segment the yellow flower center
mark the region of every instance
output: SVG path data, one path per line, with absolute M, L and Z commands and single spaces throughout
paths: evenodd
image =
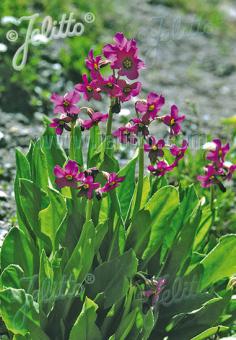
M 69 181 L 73 180 L 73 176 L 71 175 L 66 175 L 66 179 Z
M 156 151 L 158 149 L 156 145 L 153 145 L 152 148 L 153 151 Z
M 64 125 L 64 121 L 62 120 L 61 120 L 57 123 L 62 126 Z
M 116 184 L 116 182 L 114 181 L 110 183 L 110 186 L 112 186 Z
M 87 86 L 86 88 L 88 92 L 92 92 L 93 90 L 94 89 L 90 86 Z
M 124 58 L 123 65 L 125 69 L 131 69 L 133 64 L 131 59 L 130 58 L 126 58 L 125 60 Z
M 63 104 L 66 108 L 67 107 L 69 106 L 69 103 L 66 99 Z
M 173 117 L 170 122 L 170 124 L 172 127 L 175 123 L 175 119 Z
M 84 189 L 88 189 L 89 187 L 88 183 L 87 185 L 86 183 L 83 187 Z
M 113 84 L 109 82 L 108 84 L 107 82 L 107 87 L 109 88 L 113 88 Z
M 125 92 L 126 94 L 131 92 L 131 88 L 127 86 L 127 88 L 126 86 L 123 90 L 124 94 Z
M 98 64 L 96 62 L 94 65 L 94 69 L 97 70 L 98 70 Z
M 223 154 L 222 149 L 220 149 L 219 152 L 219 153 L 220 158 Z
M 210 176 L 210 180 L 213 180 L 215 177 L 214 176 Z
M 152 105 L 150 105 L 148 109 L 149 111 L 153 111 L 155 107 L 153 103 Z

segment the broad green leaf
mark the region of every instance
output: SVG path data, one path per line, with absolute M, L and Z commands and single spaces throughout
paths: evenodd
M 88 151 L 87 158 L 87 164 L 88 168 L 96 166 L 92 160 L 94 155 L 96 154 L 101 143 L 101 135 L 100 130 L 98 125 L 94 125 L 90 130 L 90 135 Z
M 119 171 L 118 175 L 121 177 L 125 176 L 125 180 L 121 183 L 117 189 L 117 195 L 120 203 L 122 216 L 124 220 L 126 219 L 130 204 L 131 203 L 134 192 L 135 186 L 135 171 L 137 159 L 137 155 L 129 162 L 128 162 L 126 166 Z
M 190 186 L 185 192 L 182 200 L 175 215 L 174 216 L 168 228 L 168 232 L 164 235 L 163 239 L 163 243 L 161 253 L 161 260 L 164 258 L 168 250 L 170 250 L 175 239 L 179 232 L 185 225 L 189 220 L 190 216 L 193 212 L 196 207 L 199 203 L 199 201 L 194 188 L 193 186 Z M 193 227 L 195 228 L 198 226 L 196 225 Z
M 208 234 L 209 231 L 211 227 L 212 221 L 212 214 L 211 210 L 207 205 L 202 211 L 202 218 L 198 227 L 194 243 L 194 249 L 196 249 L 199 247 L 204 246 L 204 240 Z
M 104 238 L 108 230 L 108 221 L 106 221 L 98 224 L 98 225 L 95 229 L 95 246 L 94 244 L 95 250 L 95 255 L 98 252 Z
M 111 306 L 115 303 L 119 301 L 126 293 L 129 287 L 129 281 L 137 271 L 137 260 L 133 251 L 131 250 L 118 257 L 108 262 L 105 262 L 95 269 L 94 274 L 95 280 L 94 284 L 88 287 L 88 296 L 95 298 L 97 295 L 102 293 L 104 297 L 104 307 L 107 308 Z
M 219 243 L 201 262 L 204 268 L 204 271 L 201 283 L 201 288 L 203 289 L 207 287 L 224 278 L 227 278 L 236 273 L 236 258 L 235 254 L 236 244 L 236 235 L 227 235 L 222 237 L 221 236 Z
M 74 145 L 75 155 L 75 159 L 82 168 L 83 166 L 83 153 L 82 136 L 81 128 L 80 126 L 76 126 L 74 132 Z
M 23 232 L 19 228 L 13 227 L 9 232 L 4 240 L 1 251 L 1 266 L 3 270 L 8 266 L 12 264 L 18 265 L 23 269 L 25 277 L 31 277 L 38 272 L 39 264 L 39 259 L 38 252 L 32 242 L 30 242 Z
M 24 224 L 29 231 L 30 235 L 36 235 L 31 237 L 33 237 L 36 241 L 36 236 L 40 242 L 43 241 L 45 245 L 49 248 L 51 248 L 51 240 L 47 235 L 42 232 L 40 223 L 39 218 L 39 212 L 44 209 L 48 207 L 49 203 L 49 199 L 45 192 L 41 190 L 32 182 L 28 180 L 24 179 L 20 179 L 19 182 L 20 204 Z
M 196 232 L 197 227 L 199 223 L 201 216 L 201 209 L 198 207 L 192 214 L 190 217 L 188 214 L 188 220 L 184 221 L 184 225 L 180 232 L 179 236 L 177 236 L 175 241 L 173 245 L 170 249 L 167 258 L 166 262 L 162 270 L 162 275 L 168 274 L 168 281 L 172 281 L 176 276 L 177 273 L 181 274 L 185 273 L 184 266 L 187 260 L 191 258 L 194 239 Z
M 28 294 L 26 294 L 24 290 L 18 289 L 8 288 L 0 291 L 0 306 L 1 316 L 7 327 L 12 333 L 24 336 L 28 333 L 30 333 L 32 339 L 49 340 L 48 336 L 45 334 L 41 328 L 39 319 L 38 304 L 34 302 L 32 296 Z
M 216 298 L 211 300 L 207 302 L 199 309 L 185 315 L 181 316 L 178 323 L 174 327 L 171 331 L 168 337 L 171 340 L 179 339 L 183 340 L 187 340 L 191 339 L 196 336 L 205 331 L 210 327 L 208 325 L 217 326 L 221 315 L 224 311 L 229 302 L 231 297 L 231 293 L 227 293 L 223 298 Z
M 43 250 L 41 254 L 40 260 L 39 279 L 39 291 L 38 293 L 39 309 L 41 313 L 41 310 L 47 315 L 52 307 L 54 302 L 53 286 L 53 282 L 55 285 L 56 283 L 53 279 L 55 280 L 52 265 L 48 258 L 47 257 L 45 251 Z
M 88 221 L 90 222 L 85 223 L 83 227 L 81 235 L 79 241 L 74 250 L 69 260 L 68 261 L 64 270 L 64 276 L 69 277 L 72 273 L 75 279 L 75 280 L 79 282 L 83 282 L 86 275 L 90 269 L 92 264 L 95 253 L 94 254 L 95 240 L 95 229 L 92 221 Z
M 22 285 L 22 279 L 24 275 L 24 272 L 20 266 L 13 264 L 9 264 L 2 272 L 0 278 L 0 287 L 1 289 L 6 288 L 14 288 L 18 289 L 23 288 Z
M 24 214 L 21 207 L 20 201 L 19 184 L 19 180 L 20 178 L 31 179 L 31 172 L 29 163 L 25 155 L 18 150 L 16 150 L 16 176 L 14 184 L 15 202 L 16 200 L 17 210 L 17 214 L 18 222 L 21 228 L 27 228 L 24 223 L 25 219 Z
M 83 308 L 74 325 L 70 333 L 69 340 L 102 340 L 102 335 L 97 325 L 96 324 L 96 320 L 97 316 L 96 311 L 98 307 L 93 301 L 86 297 L 84 303 Z
M 220 335 L 218 334 L 226 331 L 230 328 L 225 326 L 220 325 L 218 326 L 212 327 L 208 329 L 200 334 L 191 339 L 192 340 L 202 340 L 209 339 L 209 337 L 216 335 Z
M 178 191 L 173 186 L 168 186 L 162 188 L 156 192 L 140 212 L 135 217 L 128 232 L 127 248 L 128 250 L 131 246 L 140 257 L 143 253 L 143 259 L 147 262 L 156 254 L 162 243 L 163 238 L 167 232 L 170 223 L 178 207 L 179 203 Z
M 48 188 L 48 194 L 50 201 L 50 203 L 48 207 L 44 209 L 39 212 L 40 230 L 46 235 L 50 238 L 54 251 L 58 246 L 56 238 L 59 229 L 66 217 L 67 213 L 67 208 L 65 200 L 61 194 L 53 189 Z
M 171 186 L 167 186 L 162 188 L 153 195 L 151 199 L 147 204 L 144 209 L 150 212 L 151 220 L 151 227 L 150 225 L 151 232 L 149 242 L 145 251 L 142 258 L 146 263 L 156 253 L 161 245 L 163 238 L 168 231 L 168 227 L 171 222 L 173 217 L 175 214 L 179 204 L 178 192 L 175 188 Z
M 52 185 L 56 187 L 55 182 L 55 178 L 53 170 L 54 170 L 55 165 L 58 165 L 62 167 L 66 161 L 67 157 L 64 151 L 61 146 L 58 142 L 58 138 L 55 134 L 53 135 L 49 134 L 46 129 L 44 134 L 40 139 L 40 144 L 46 158 L 47 167 L 48 171 L 48 175 L 50 179 Z
M 38 140 L 35 144 L 33 151 L 33 157 L 31 166 L 32 176 L 32 181 L 40 188 L 46 192 L 47 192 L 49 183 L 48 178 L 48 170 L 46 158 L 45 154 L 43 151 L 41 147 L 41 140 Z
M 135 322 L 138 310 L 138 308 L 137 308 L 132 311 L 123 319 L 116 332 L 116 339 L 123 340 L 125 340 L 129 334 L 132 329 Z

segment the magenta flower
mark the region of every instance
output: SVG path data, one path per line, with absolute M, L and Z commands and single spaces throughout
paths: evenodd
M 170 127 L 170 133 L 173 137 L 173 135 L 178 135 L 181 131 L 181 127 L 180 123 L 185 119 L 185 115 L 179 116 L 178 117 L 179 110 L 176 105 L 174 105 L 171 107 L 171 111 L 170 115 L 167 115 L 163 117 L 163 123 Z
M 117 177 L 119 176 L 115 173 L 109 173 L 111 174 L 106 173 L 107 181 L 107 182 L 100 190 L 101 193 L 105 193 L 115 189 L 115 188 L 119 186 L 119 183 L 123 182 L 125 179 L 125 177 Z
M 118 69 L 118 76 L 125 76 L 131 80 L 138 78 L 140 69 L 144 68 L 144 62 L 138 58 L 138 51 L 136 42 L 134 39 L 128 40 L 125 38 L 123 33 L 117 33 L 114 38 L 115 44 L 110 44 L 106 45 L 103 49 L 103 53 L 105 57 L 111 60 L 111 69 Z
M 144 137 L 149 135 L 149 131 L 148 126 L 150 123 L 150 121 L 149 120 L 145 120 L 143 115 L 143 117 L 141 118 L 134 118 L 130 121 L 134 123 L 133 128 L 136 134 L 138 135 L 140 132 Z
M 100 184 L 95 182 L 94 181 L 94 177 L 92 176 L 84 176 L 81 180 L 80 178 L 81 185 L 78 187 L 79 191 L 79 196 L 86 196 L 88 199 L 92 199 L 94 195 L 94 192 L 99 188 Z
M 205 175 L 201 176 L 199 176 L 196 178 L 200 181 L 203 188 L 207 188 L 214 184 L 218 184 L 219 180 L 218 182 L 217 176 L 222 174 L 222 171 L 218 170 L 216 170 L 214 166 L 211 164 L 207 166 L 206 165 L 205 171 Z
M 229 144 L 227 143 L 226 145 L 222 146 L 222 143 L 220 139 L 214 139 L 213 142 L 215 145 L 215 150 L 212 150 L 208 153 L 207 158 L 209 160 L 216 163 L 223 162 L 225 161 L 225 157 L 228 152 L 229 152 L 230 148 Z
M 77 84 L 75 87 L 76 91 L 83 93 L 84 99 L 88 101 L 90 101 L 92 98 L 96 100 L 101 100 L 100 89 L 98 86 L 97 80 L 92 80 L 90 83 L 88 80 L 87 75 L 84 74 L 82 77 L 83 83 L 81 84 Z
M 117 83 L 121 90 L 120 100 L 123 102 L 129 101 L 132 97 L 134 97 L 138 96 L 141 91 L 141 86 L 142 86 L 140 82 L 136 82 L 132 84 L 128 84 L 125 80 L 118 80 Z
M 162 139 L 161 139 L 157 141 L 154 136 L 151 136 L 148 140 L 148 144 L 144 144 L 144 151 L 149 153 L 149 155 L 148 155 L 151 162 L 151 163 L 155 163 L 159 157 L 163 157 L 164 156 L 164 152 L 163 149 L 165 146 L 165 141 Z
M 150 289 L 149 289 L 144 292 L 144 296 L 148 298 L 148 299 L 151 298 L 151 305 L 153 306 L 158 302 L 160 295 L 167 283 L 166 279 L 154 280 L 154 278 L 151 282 L 151 286 Z
M 103 92 L 107 93 L 110 97 L 117 97 L 121 96 L 122 93 L 120 88 L 116 83 L 116 78 L 113 76 L 111 76 L 107 79 L 105 79 L 101 78 L 98 82 L 99 86 Z
M 77 162 L 69 160 L 65 167 L 66 168 L 62 168 L 58 165 L 55 166 L 54 171 L 54 175 L 57 177 L 55 181 L 59 188 L 68 187 L 77 188 L 78 184 L 77 182 L 80 180 L 79 168 Z
M 137 138 L 135 134 L 136 134 L 137 130 L 136 126 L 134 126 L 129 123 L 124 126 L 125 127 L 120 127 L 120 128 L 113 132 L 113 136 L 118 138 L 121 143 L 125 144 L 129 143 L 134 144 L 137 142 Z
M 167 172 L 172 171 L 174 167 L 174 165 L 169 165 L 164 161 L 160 161 L 154 166 L 150 165 L 149 167 L 148 165 L 148 170 L 155 176 L 160 177 L 164 176 Z
M 61 116 L 61 118 L 57 118 L 53 119 L 50 125 L 49 126 L 56 129 L 55 130 L 55 131 L 57 135 L 62 135 L 64 129 L 68 131 L 71 131 L 71 129 L 69 125 L 67 124 L 70 123 L 72 120 L 72 118 L 67 116 Z
M 54 113 L 60 113 L 73 115 L 77 115 L 80 111 L 80 110 L 75 104 L 80 100 L 80 96 L 76 91 L 72 91 L 67 93 L 63 96 L 57 95 L 59 94 L 53 93 L 51 96 L 51 100 L 54 104 Z
M 108 114 L 103 114 L 99 112 L 93 112 L 91 115 L 91 119 L 85 120 L 81 122 L 81 128 L 84 129 L 88 130 L 89 129 L 95 125 L 96 125 L 100 122 L 105 122 L 108 118 Z
M 100 66 L 102 61 L 102 57 L 100 56 L 94 57 L 94 54 L 92 48 L 89 53 L 87 58 L 86 59 L 86 67 L 89 69 L 92 79 L 98 79 L 96 78 L 100 77 Z
M 226 180 L 231 180 L 233 175 L 236 170 L 236 164 L 232 164 L 231 162 L 224 162 L 222 165 L 223 170 L 224 168 L 225 173 L 224 175 Z
M 160 110 L 165 103 L 165 98 L 161 95 L 160 95 L 152 92 L 148 94 L 147 99 L 146 101 L 138 101 L 135 106 L 137 112 L 144 114 L 148 119 L 153 119 L 153 120 L 157 118 L 157 115 Z
M 183 158 L 188 147 L 188 142 L 185 140 L 184 140 L 181 147 L 175 146 L 177 145 L 173 145 L 170 147 L 170 151 L 173 156 L 175 156 L 175 165 L 177 165 L 179 160 L 181 160 Z

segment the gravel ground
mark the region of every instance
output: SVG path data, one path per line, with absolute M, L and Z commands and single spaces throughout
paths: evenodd
M 235 96 L 236 92 L 236 41 L 225 40 L 209 33 L 209 27 L 203 26 L 196 17 L 184 14 L 178 10 L 158 5 L 152 5 L 144 1 L 138 0 L 125 1 L 121 0 L 117 9 L 117 18 L 121 17 L 126 23 L 125 28 L 129 35 L 138 39 L 142 56 L 146 63 L 146 70 L 142 72 L 141 78 L 144 92 L 155 91 L 164 94 L 167 100 L 167 107 L 173 103 L 177 103 L 183 112 L 191 116 L 189 102 L 195 103 L 203 125 L 208 127 L 211 131 L 218 126 L 222 117 L 227 117 L 235 114 L 236 108 Z M 7 114 L 0 112 L 0 239 L 6 232 L 10 224 L 14 223 L 15 209 L 13 190 L 13 181 L 15 173 L 15 148 L 20 146 L 24 151 L 28 147 L 30 139 L 35 138 L 40 134 L 42 127 L 41 116 L 36 114 L 34 119 L 30 119 L 19 113 Z

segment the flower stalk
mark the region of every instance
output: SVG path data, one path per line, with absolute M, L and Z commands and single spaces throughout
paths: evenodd
M 92 216 L 92 201 L 91 199 L 87 201 L 86 214 L 86 223 L 90 221 Z
M 76 122 L 74 121 L 71 122 L 70 140 L 70 145 L 69 156 L 71 160 L 75 160 L 75 128 Z
M 134 215 L 139 211 L 141 203 L 143 188 L 144 169 L 144 139 L 142 135 L 140 142 L 139 151 L 139 157 L 138 155 L 139 161 L 139 166 L 138 183 L 137 192 L 135 204 L 134 209 Z

